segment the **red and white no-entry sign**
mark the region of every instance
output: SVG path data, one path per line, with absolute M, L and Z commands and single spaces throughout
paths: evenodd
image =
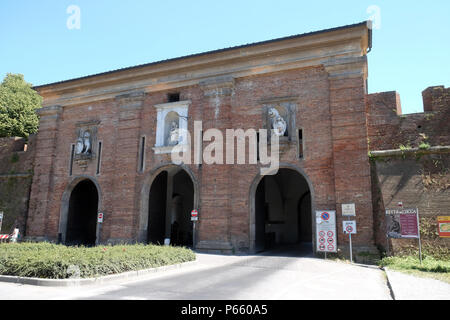
M 98 223 L 103 223 L 103 216 L 104 218 L 103 214 L 104 213 L 98 213 Z
M 343 230 L 345 234 L 356 234 L 356 221 L 343 221 Z
M 195 209 L 191 211 L 191 221 L 197 221 L 198 219 L 198 211 Z

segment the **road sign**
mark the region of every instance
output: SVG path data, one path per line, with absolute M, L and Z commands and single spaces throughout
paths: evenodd
M 342 204 L 342 215 L 345 216 L 356 216 L 355 205 L 354 203 L 349 203 L 351 204 Z
M 387 226 L 386 234 L 388 238 L 417 238 L 419 243 L 419 255 L 420 261 L 422 264 L 422 258 L 421 241 L 419 223 L 419 212 L 418 208 L 403 208 L 403 203 L 398 203 L 402 205 L 397 209 L 386 209 L 386 228 Z
M 393 238 L 419 238 L 418 217 L 418 208 L 400 208 L 398 209 L 386 209 L 387 232 L 387 236 Z
M 191 221 L 198 221 L 198 211 L 195 209 L 191 211 Z
M 450 238 L 450 216 L 440 216 L 436 219 L 438 219 L 438 228 L 439 236 L 443 238 Z
M 356 221 L 343 221 L 343 230 L 345 234 L 355 234 L 357 233 L 356 228 Z
M 103 223 L 103 219 L 104 217 L 103 213 L 98 213 L 98 223 Z
M 327 212 L 322 212 L 321 215 L 322 220 L 326 221 L 329 220 L 330 216 L 331 215 Z
M 318 252 L 337 252 L 336 249 L 337 245 L 336 244 L 337 241 L 336 236 L 336 222 L 335 211 L 331 210 L 325 211 L 316 211 L 316 247 Z

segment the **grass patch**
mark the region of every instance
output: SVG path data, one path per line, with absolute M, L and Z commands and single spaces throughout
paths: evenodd
M 136 244 L 132 245 L 101 246 L 93 247 L 70 247 L 48 243 L 2 243 L 0 247 L 0 275 L 6 275 L 52 279 L 83 278 L 89 278 L 145 269 L 191 261 L 195 260 L 195 253 L 186 248 L 178 247 Z
M 429 277 L 450 283 L 450 260 L 444 260 L 436 259 L 432 257 L 425 257 L 420 265 L 419 257 L 409 256 L 405 256 L 401 257 L 387 257 L 383 258 L 380 262 L 380 266 L 387 267 L 393 270 L 400 271 L 410 274 L 425 277 Z

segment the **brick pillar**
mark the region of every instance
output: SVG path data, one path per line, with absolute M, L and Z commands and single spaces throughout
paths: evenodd
M 30 198 L 29 212 L 27 222 L 27 233 L 26 237 L 29 239 L 42 240 L 56 240 L 54 235 L 50 237 L 47 233 L 47 223 L 50 212 L 50 204 L 51 192 L 53 183 L 52 179 L 54 170 L 58 129 L 63 108 L 60 106 L 50 106 L 39 109 L 37 112 L 40 117 L 40 121 L 39 130 L 35 139 L 35 147 L 36 151 L 33 172 L 33 179 Z
M 336 206 L 338 241 L 338 247 L 348 252 L 348 236 L 343 234 L 342 221 L 349 218 L 342 218 L 342 203 L 355 203 L 356 209 L 356 219 L 352 216 L 351 220 L 357 221 L 357 235 L 351 236 L 355 251 L 374 251 L 373 218 L 370 167 L 368 155 L 368 139 L 366 113 L 366 93 L 367 61 L 366 56 L 361 57 L 337 59 L 324 64 L 329 76 L 330 100 L 330 107 L 332 126 L 333 163 L 335 178 Z
M 443 86 L 432 86 L 434 87 L 429 87 L 422 92 L 423 102 L 425 112 L 446 112 L 450 104 L 450 88 L 446 88 Z
M 106 212 L 105 219 L 106 229 L 110 232 L 101 240 L 112 242 L 126 241 L 130 239 L 137 239 L 137 226 L 139 215 L 139 211 L 136 198 L 140 193 L 136 193 L 137 181 L 137 174 L 139 167 L 139 148 L 141 121 L 141 113 L 145 96 L 145 92 L 134 92 L 120 95 L 115 98 L 118 116 L 117 120 L 114 156 L 114 168 L 115 172 L 113 182 L 113 193 L 115 197 L 113 201 L 112 212 Z
M 205 97 L 203 108 L 203 132 L 210 128 L 219 129 L 222 133 L 224 139 L 223 152 L 223 164 L 202 164 L 200 171 L 201 199 L 202 203 L 197 237 L 198 241 L 196 248 L 203 251 L 230 253 L 232 248 L 230 240 L 231 206 L 231 176 L 232 165 L 226 165 L 225 153 L 226 149 L 225 143 L 226 129 L 232 128 L 231 119 L 231 100 L 234 84 L 234 79 L 230 77 L 222 77 L 205 80 L 200 84 Z M 210 142 L 203 142 L 203 151 Z

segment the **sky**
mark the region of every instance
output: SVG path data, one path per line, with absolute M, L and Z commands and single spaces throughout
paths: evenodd
M 201 0 L 179 1 L 127 0 L 0 0 L 0 79 L 8 73 L 21 73 L 32 85 L 40 85 L 156 61 L 192 54 L 357 23 L 370 19 L 374 21 L 372 52 L 368 53 L 369 71 L 369 93 L 397 90 L 400 94 L 403 113 L 423 112 L 421 92 L 429 86 L 442 85 L 448 88 L 450 80 L 449 40 L 450 22 L 450 0 L 413 1 L 393 0 L 384 1 L 372 0 L 310 1 L 229 0 L 225 1 Z M 79 20 L 75 20 L 77 12 L 70 10 L 71 6 L 79 7 Z

